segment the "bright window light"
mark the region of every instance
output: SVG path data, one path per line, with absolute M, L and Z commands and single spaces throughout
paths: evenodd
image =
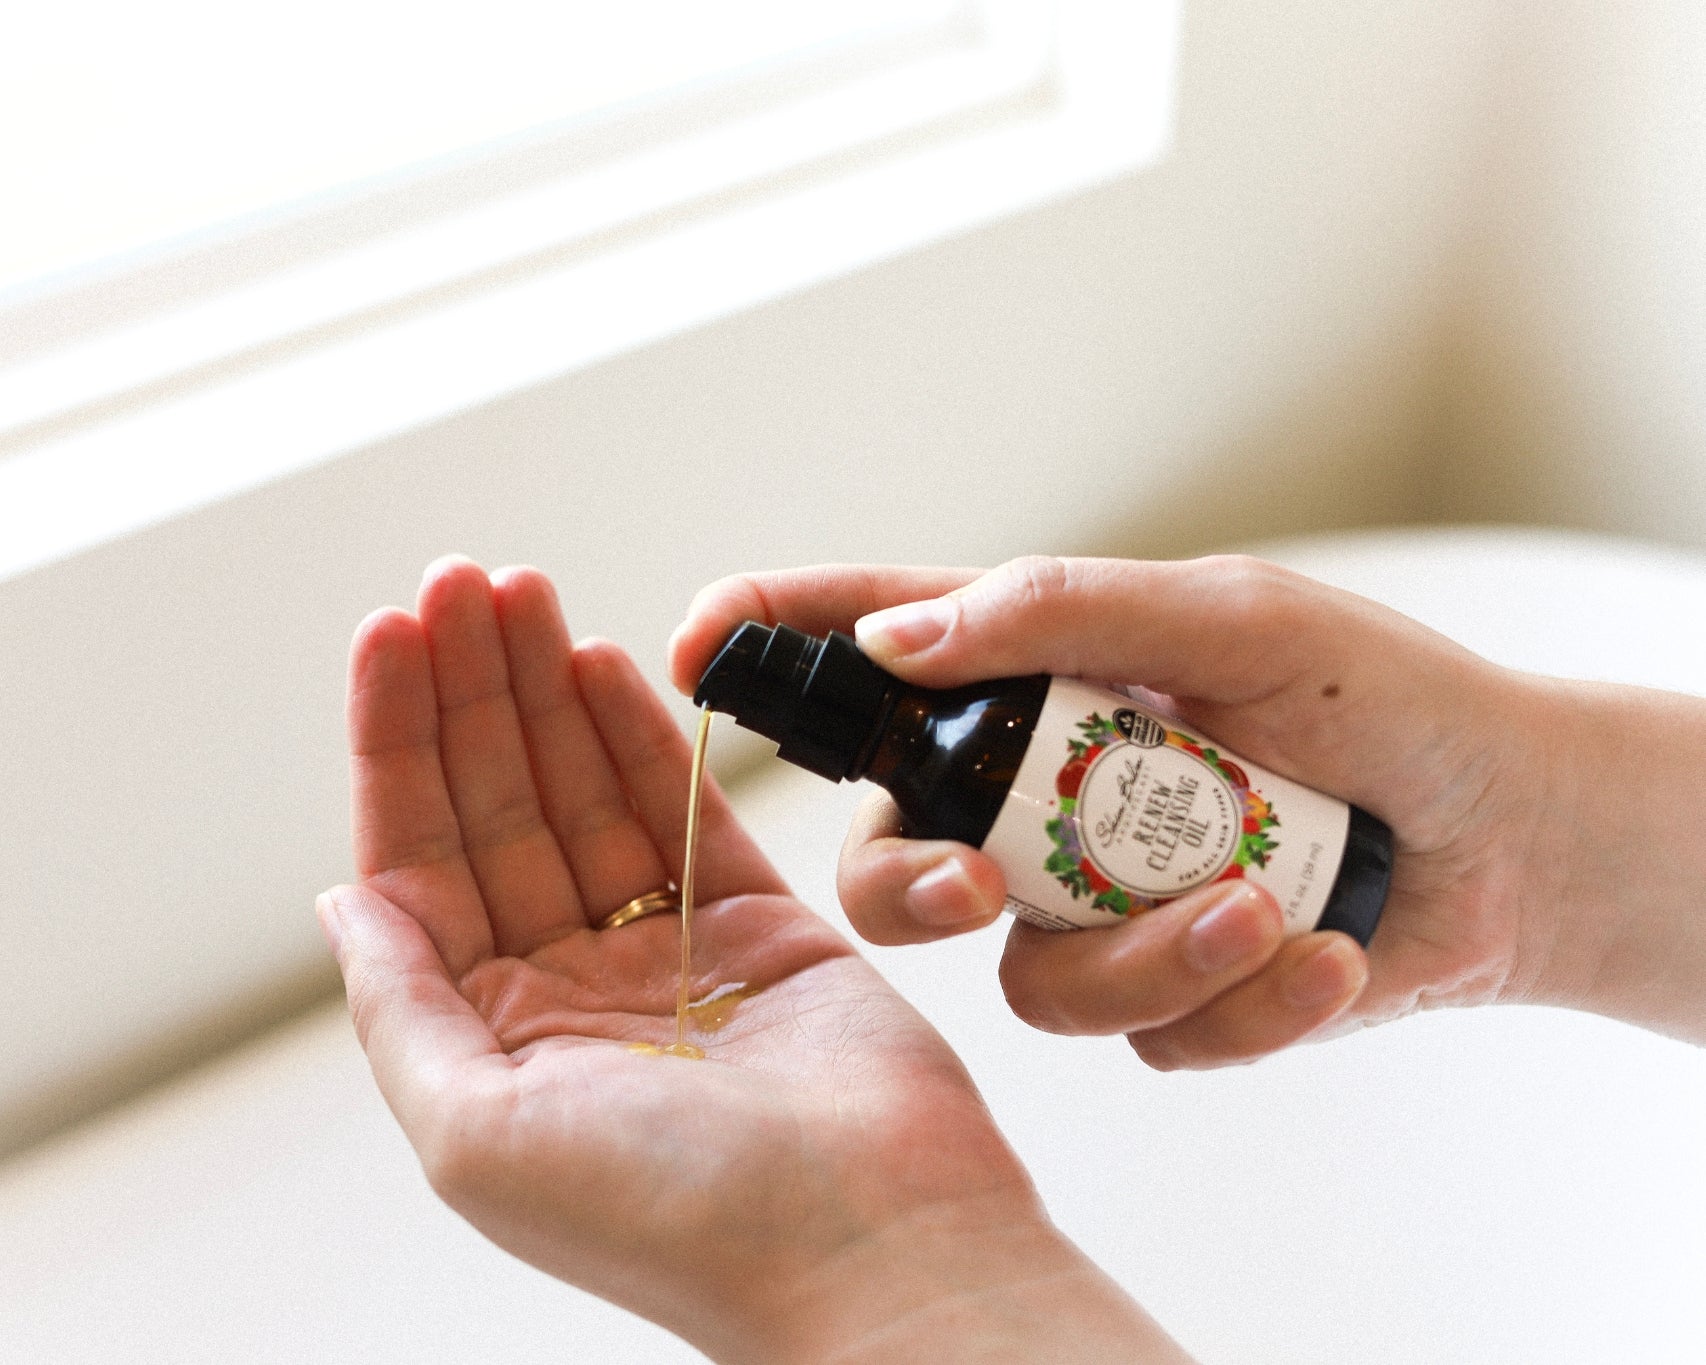
M 267 211 L 681 87 L 950 12 L 955 6 L 890 0 L 645 0 L 592 4 L 579 0 L 413 0 L 300 0 L 285 8 L 234 4 L 226 0 L 165 0 L 146 6 L 103 0 L 57 0 L 12 9 L 0 53 L 0 159 L 0 294 L 37 279 Z
M 1180 0 L 636 0 L 599 7 L 492 0 L 478 15 L 387 0 L 301 0 L 286 25 L 198 0 L 164 0 L 143 19 L 104 0 L 62 0 L 10 21 L 0 53 L 0 349 L 0 580 L 641 347 L 1151 164 L 1167 147 Z

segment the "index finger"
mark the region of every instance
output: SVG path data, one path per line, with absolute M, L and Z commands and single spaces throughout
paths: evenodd
M 828 564 L 786 570 L 732 575 L 711 584 L 695 595 L 684 621 L 671 637 L 668 653 L 670 679 L 683 694 L 691 695 L 703 671 L 738 624 L 751 619 L 767 625 L 782 623 L 818 636 L 833 630 L 851 631 L 854 622 L 868 613 L 896 605 L 937 597 L 969 584 L 985 573 L 982 569 Z
M 351 646 L 348 705 L 352 790 L 352 828 L 356 868 L 362 877 L 423 926 L 451 973 L 458 975 L 492 952 L 492 932 L 466 852 L 441 761 L 438 711 L 425 632 L 417 618 L 394 607 L 372 613 L 359 627 Z

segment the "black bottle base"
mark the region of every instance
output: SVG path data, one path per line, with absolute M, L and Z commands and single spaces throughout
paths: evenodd
M 1394 858 L 1393 832 L 1382 821 L 1357 807 L 1351 806 L 1345 849 L 1335 883 L 1317 929 L 1345 932 L 1366 948 L 1375 931 L 1391 884 Z

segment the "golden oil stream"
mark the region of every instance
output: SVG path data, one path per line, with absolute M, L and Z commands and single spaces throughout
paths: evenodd
M 681 884 L 681 966 L 677 999 L 675 1042 L 667 1051 L 674 1055 L 702 1057 L 703 1051 L 685 1040 L 690 1006 L 691 938 L 692 917 L 695 904 L 695 868 L 698 846 L 702 790 L 709 734 L 713 713 L 708 705 L 701 708 L 690 769 L 685 845 Z
M 734 1001 L 711 1022 L 709 1014 L 702 1020 L 697 1013 L 700 1009 L 729 999 L 731 993 L 721 988 L 697 1006 L 690 1003 L 691 967 L 691 927 L 695 898 L 695 868 L 699 835 L 701 799 L 709 734 L 713 713 L 708 705 L 701 709 L 691 761 L 684 856 L 680 890 L 681 912 L 681 957 L 677 997 L 675 1041 L 664 1047 L 643 1043 L 631 1044 L 629 1050 L 699 1059 L 705 1055 L 701 1048 L 687 1041 L 686 1032 L 690 1017 L 706 1031 L 713 1031 L 727 1021 L 727 1012 L 732 1012 Z

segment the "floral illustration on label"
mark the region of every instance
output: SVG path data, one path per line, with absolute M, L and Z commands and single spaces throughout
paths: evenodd
M 1043 866 L 1077 898 L 1089 897 L 1093 907 L 1121 916 L 1133 915 L 1209 882 L 1243 877 L 1249 867 L 1264 867 L 1278 845 L 1269 833 L 1280 820 L 1240 766 L 1187 735 L 1140 711 L 1119 709 L 1108 719 L 1095 712 L 1076 725 L 1081 737 L 1068 740 L 1068 759 L 1054 778 L 1059 814 L 1045 825 L 1054 847 Z

